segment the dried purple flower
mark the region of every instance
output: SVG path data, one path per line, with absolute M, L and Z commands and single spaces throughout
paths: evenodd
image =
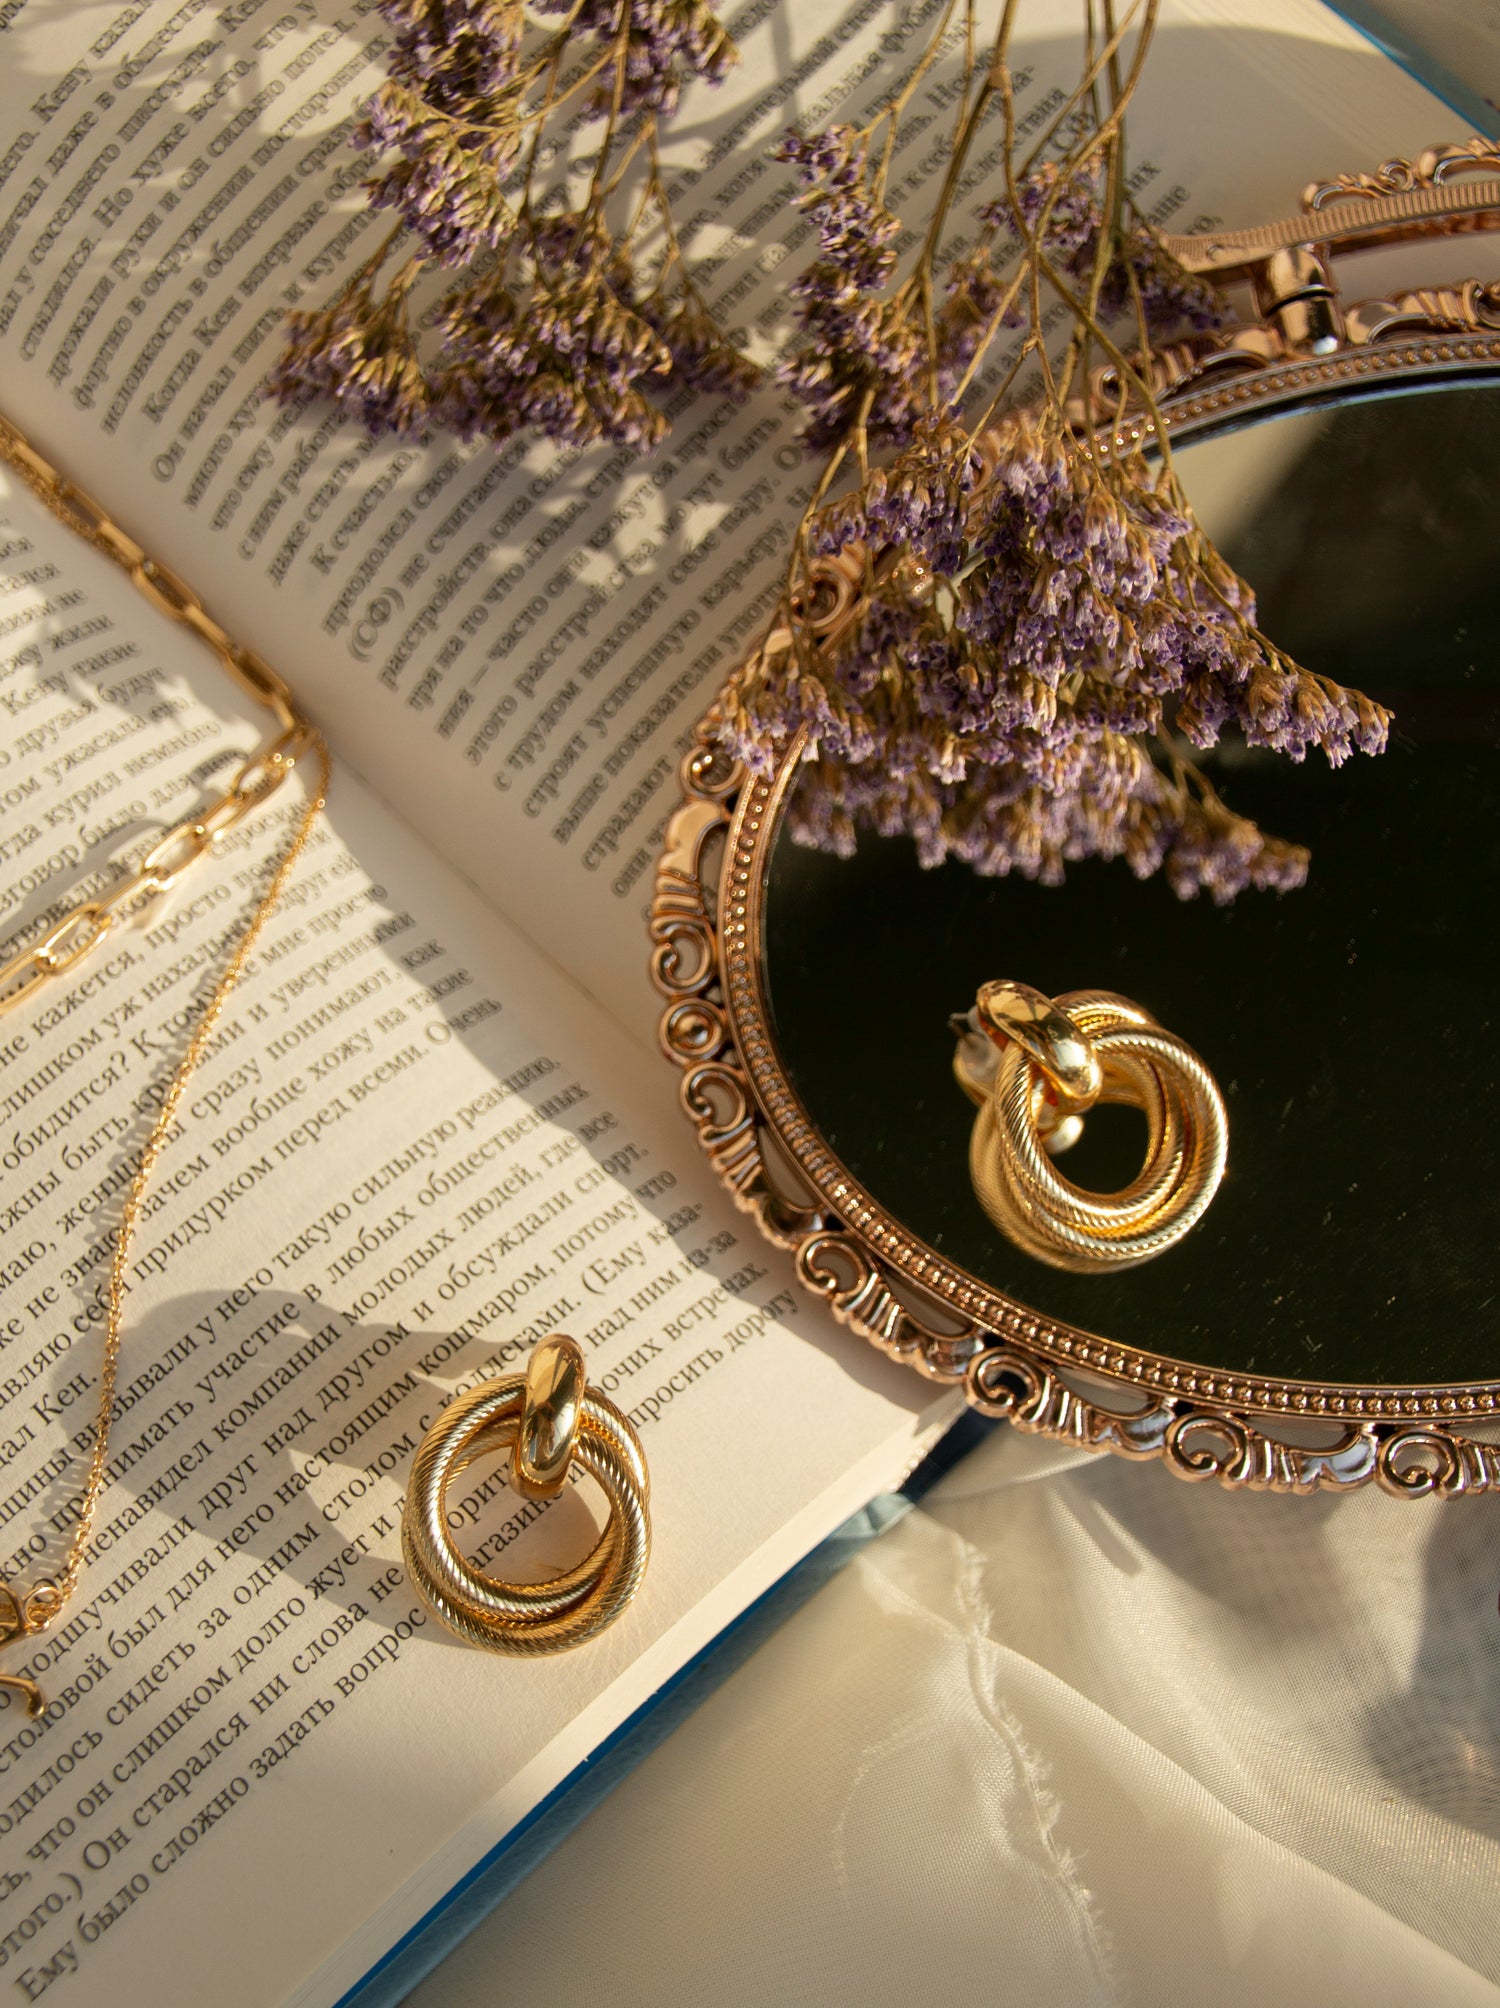
M 267 386 L 268 394 L 284 400 L 310 395 L 328 396 L 374 435 L 425 431 L 432 413 L 432 391 L 412 344 L 404 312 L 410 274 L 400 275 L 376 301 L 373 274 L 361 273 L 328 308 L 289 314 L 287 348 Z
M 800 178 L 807 187 L 821 182 L 830 187 L 850 187 L 862 176 L 867 151 L 857 130 L 850 125 L 839 125 L 805 136 L 790 128 L 773 151 L 773 158 L 798 165 Z
M 1019 213 L 1007 197 L 983 206 L 980 220 L 1017 243 L 1036 236 L 1037 250 L 1052 265 L 1079 281 L 1094 270 L 1105 225 L 1103 214 L 1105 171 L 1098 157 L 1076 164 L 1048 161 L 1018 183 Z M 1138 298 L 1145 327 L 1159 341 L 1185 327 L 1200 330 L 1221 325 L 1229 313 L 1225 299 L 1208 281 L 1188 273 L 1167 255 L 1157 234 L 1139 220 L 1118 231 L 1099 288 L 1099 312 L 1108 321 L 1128 313 Z
M 684 289 L 673 299 L 665 302 L 657 292 L 633 301 L 634 310 L 659 338 L 667 354 L 666 374 L 671 383 L 687 385 L 699 393 L 742 401 L 761 380 L 761 372 L 723 333 L 695 292 Z
M 381 13 L 398 31 L 388 66 L 394 81 L 412 86 L 438 111 L 465 117 L 473 105 L 497 98 L 514 81 L 525 29 L 523 0 L 445 0 L 437 7 L 424 0 L 382 0 Z
M 1103 187 L 1103 165 L 1097 158 L 1077 164 L 1048 161 L 1017 184 L 1018 208 L 1005 196 L 981 207 L 980 219 L 994 229 L 1006 231 L 1017 242 L 1036 232 L 1041 224 L 1041 248 L 1053 260 L 1075 270 L 1092 255 L 1098 238 Z
M 1141 875 L 1163 869 L 1177 893 L 1229 899 L 1248 886 L 1284 889 L 1302 882 L 1307 854 L 1263 835 L 1174 759 L 1169 772 L 1152 753 L 1168 723 L 1203 746 L 1232 724 L 1248 741 L 1302 758 L 1315 745 L 1336 765 L 1355 749 L 1380 750 L 1388 722 L 1380 707 L 1292 664 L 1255 629 L 1253 595 L 1203 539 L 1170 475 L 1139 458 L 1102 459 L 1058 417 L 1015 416 L 976 443 L 950 413 L 919 414 L 906 449 L 808 522 L 808 544 L 874 575 L 862 617 L 824 644 L 793 636 L 764 651 L 731 680 L 718 719 L 719 736 L 740 756 L 765 767 L 801 733 L 811 763 L 801 779 L 793 826 L 803 840 L 846 852 L 860 829 L 910 831 L 924 864 L 955 856 L 986 875 L 1014 872 L 1052 884 L 1080 857 L 1122 857 Z
M 394 30 L 388 77 L 355 129 L 355 142 L 386 157 L 367 189 L 372 208 L 392 210 L 399 225 L 325 313 L 293 317 L 293 337 L 270 386 L 278 397 L 329 395 L 376 430 L 435 422 L 497 443 L 526 427 L 573 446 L 601 440 L 645 450 L 662 438 L 667 422 L 650 396 L 671 381 L 741 396 L 757 373 L 714 322 L 681 257 L 657 157 L 657 128 L 672 111 L 685 76 L 720 81 L 737 53 L 707 0 L 538 0 L 538 12 L 567 14 L 556 29 L 529 27 L 524 0 L 381 0 Z M 376 278 L 401 233 L 410 231 L 417 247 L 402 268 L 401 300 L 424 275 L 456 270 L 422 317 L 443 345 L 423 364 L 399 301 L 389 313 L 374 295 Z M 605 121 L 587 192 L 580 198 L 570 181 L 573 149 L 561 146 L 550 186 L 538 169 L 541 133 L 554 117 L 573 130 L 591 118 Z M 660 226 L 650 278 L 636 281 L 633 239 Z M 621 179 L 636 160 L 645 195 L 637 200 Z M 616 202 L 630 219 L 622 236 L 611 221 Z
M 433 377 L 434 414 L 462 436 L 500 439 L 524 425 L 562 443 L 587 444 L 600 440 L 643 448 L 656 444 L 666 429 L 665 417 L 637 389 L 638 379 L 664 375 L 671 367 L 670 352 L 648 323 L 630 309 L 598 274 L 586 272 L 582 279 L 553 281 L 537 273 L 525 304 L 493 285 L 452 298 L 439 325 L 445 341 L 445 362 Z

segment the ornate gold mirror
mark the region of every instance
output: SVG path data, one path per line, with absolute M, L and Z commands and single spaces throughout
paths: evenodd
M 1340 775 L 1238 749 L 1210 763 L 1228 799 L 1313 851 L 1308 886 L 1287 896 L 1252 892 L 1223 909 L 1099 861 L 1073 866 L 1057 888 L 920 866 L 909 838 L 863 838 L 847 860 L 796 842 L 801 746 L 762 780 L 700 743 L 683 765 L 685 802 L 670 825 L 652 917 L 664 1041 L 699 1136 L 737 1197 L 851 1329 L 1017 1425 L 1242 1487 L 1303 1491 L 1377 1481 L 1397 1493 L 1456 1495 L 1500 1486 L 1500 1456 L 1485 1418 L 1500 1418 L 1500 1083 L 1492 1056 L 1491 916 L 1500 882 L 1500 511 L 1500 288 L 1474 278 L 1351 302 L 1334 281 L 1335 254 L 1500 225 L 1500 157 L 1475 142 L 1307 191 L 1299 214 L 1267 229 L 1172 243 L 1184 263 L 1247 283 L 1252 305 L 1238 324 L 1150 359 L 1175 465 L 1210 536 L 1257 591 L 1261 626 L 1313 670 L 1364 688 L 1396 713 L 1389 752 Z M 970 1104 L 954 1085 L 951 1020 L 997 975 L 1059 993 L 1104 988 L 1137 999 L 1208 1062 L 1229 1109 L 1229 1171 L 1209 1212 L 1161 1259 L 1110 1274 L 1069 1274 L 1031 1258 L 991 1222 L 969 1177 Z M 1094 1192 L 1118 1188 L 1141 1161 L 1139 1113 L 1106 1107 L 1092 1115 L 1066 1175 Z M 812 622 L 830 633 L 851 614 L 853 568 L 829 559 Z M 1097 406 L 1119 444 L 1141 435 L 1105 382 Z M 1454 266 L 1484 262 L 1448 244 Z

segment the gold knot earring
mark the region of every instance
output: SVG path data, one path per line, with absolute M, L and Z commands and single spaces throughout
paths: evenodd
M 1024 984 L 996 981 L 981 985 L 974 1008 L 949 1022 L 960 1038 L 954 1057 L 955 1077 L 978 1109 L 970 1144 L 970 1172 L 977 1196 L 991 1220 L 1028 1254 L 1057 1268 L 1089 1273 L 1138 1265 L 1174 1245 L 1201 1217 L 1222 1179 L 1227 1155 L 1227 1113 L 1213 1076 L 1194 1051 L 1130 1000 L 1104 991 L 1068 992 L 1055 1000 Z M 1138 1107 L 1146 1116 L 1149 1140 L 1145 1162 L 1136 1179 L 1117 1193 L 1092 1193 L 1064 1178 L 1050 1161 L 1078 1140 L 1086 1110 L 1101 1102 Z
M 450 1402 L 427 1432 L 413 1465 L 402 1518 L 403 1555 L 416 1589 L 437 1619 L 467 1642 L 505 1654 L 557 1652 L 586 1642 L 614 1621 L 636 1595 L 650 1550 L 649 1483 L 643 1450 L 630 1422 L 610 1401 L 587 1390 L 583 1353 L 573 1340 L 559 1334 L 538 1344 L 523 1374 L 482 1383 Z M 511 1483 L 528 1499 L 548 1499 L 560 1493 L 574 1458 L 602 1487 L 611 1511 L 593 1551 L 566 1573 L 535 1584 L 508 1583 L 482 1573 L 457 1551 L 447 1526 L 445 1500 L 450 1480 L 480 1457 L 509 1450 Z

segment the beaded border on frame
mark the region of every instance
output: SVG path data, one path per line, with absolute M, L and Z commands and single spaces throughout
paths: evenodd
M 679 1099 L 717 1173 L 769 1240 L 792 1255 L 800 1279 L 852 1330 L 933 1380 L 961 1384 L 971 1406 L 1025 1430 L 1134 1459 L 1161 1458 L 1181 1478 L 1292 1494 L 1376 1484 L 1396 1496 L 1449 1498 L 1500 1490 L 1500 1444 L 1463 1431 L 1461 1422 L 1500 1418 L 1500 1381 L 1459 1385 L 1320 1384 L 1212 1369 L 1113 1342 L 1041 1315 L 953 1265 L 906 1232 L 825 1146 L 787 1077 L 774 1043 L 758 948 L 772 839 L 802 751 L 799 739 L 770 778 L 752 777 L 699 734 L 680 766 L 682 801 L 667 827 L 650 916 L 653 980 L 667 1000 L 660 1022 L 661 1048 L 680 1070 Z M 1500 227 L 1500 149 L 1478 140 L 1308 188 L 1298 217 L 1259 230 L 1168 242 L 1186 264 L 1252 282 L 1259 316 L 1157 352 L 1149 363 L 1163 423 L 1175 442 L 1282 407 L 1310 405 L 1403 381 L 1462 381 L 1500 374 L 1500 282 L 1475 281 L 1344 305 L 1328 272 L 1332 253 L 1355 245 Z M 821 640 L 836 634 L 857 613 L 861 553 L 817 560 L 805 628 Z M 1138 414 L 1105 431 L 1105 442 L 1125 450 L 1150 436 L 1150 421 Z M 1106 426 L 1120 405 L 1109 371 L 1096 373 L 1094 422 Z

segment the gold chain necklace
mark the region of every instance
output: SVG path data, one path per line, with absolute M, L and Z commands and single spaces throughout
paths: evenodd
M 155 561 L 91 498 L 62 477 L 1 413 L 0 456 L 56 517 L 119 566 L 154 607 L 184 625 L 211 647 L 230 674 L 276 721 L 277 737 L 240 766 L 229 788 L 199 814 L 160 838 L 107 898 L 79 903 L 51 926 L 43 938 L 0 966 L 0 1016 L 18 1006 L 46 984 L 65 975 L 214 851 L 227 832 L 268 800 L 301 761 L 312 761 L 314 788 L 270 879 L 202 1010 L 190 1042 L 173 1073 L 142 1150 L 121 1211 L 107 1286 L 107 1312 L 95 1439 L 73 1534 L 60 1569 L 20 1590 L 0 1581 L 0 1647 L 43 1632 L 60 1616 L 78 1585 L 97 1508 L 104 1488 L 129 1254 L 146 1189 L 188 1084 L 325 804 L 331 769 L 326 741 L 298 709 L 286 684 L 265 663 L 231 639 L 182 580 Z M 0 1685 L 20 1690 L 33 1717 L 45 1707 L 38 1685 L 27 1676 L 0 1674 Z

